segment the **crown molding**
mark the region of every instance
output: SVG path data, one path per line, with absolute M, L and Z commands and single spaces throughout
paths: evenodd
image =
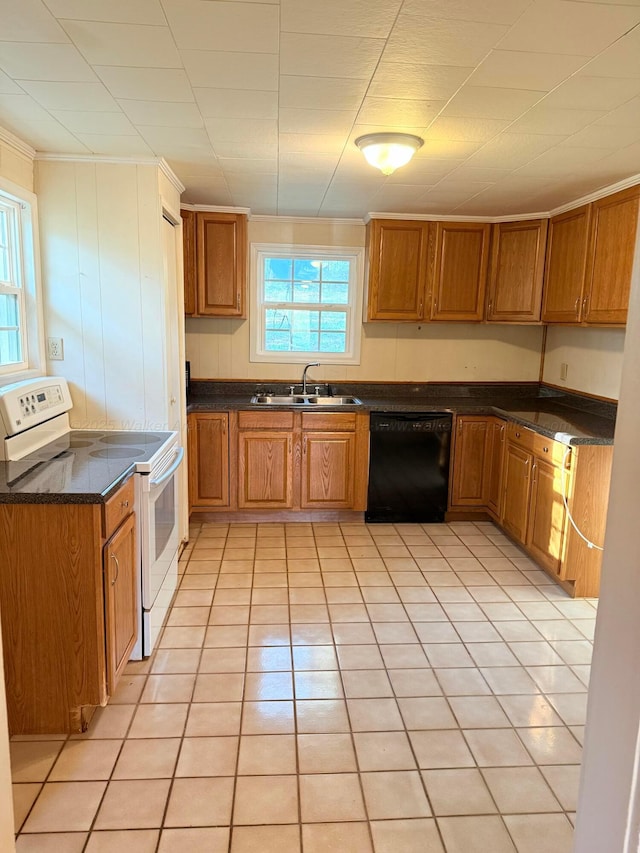
M 90 154 L 71 154 L 48 152 L 35 152 L 35 159 L 39 161 L 95 163 L 152 166 L 159 168 L 180 194 L 184 192 L 185 188 L 164 158 L 154 157 L 133 157 Z
M 195 204 L 181 203 L 181 209 L 199 212 L 207 212 L 226 213 L 251 215 L 251 209 L 247 207 L 241 207 L 217 205 Z
M 550 215 L 547 211 L 530 213 L 499 216 L 475 216 L 436 214 L 405 214 L 378 212 L 374 212 L 368 213 L 364 219 L 366 223 L 374 219 L 413 220 L 411 221 L 462 222 L 493 223 L 517 221 L 534 220 L 542 218 L 546 218 Z
M 288 222 L 292 224 L 320 224 L 350 226 L 364 226 L 365 220 L 361 218 L 342 218 L 320 217 L 288 216 L 284 216 L 260 214 L 250 216 L 252 221 L 265 222 Z
M 0 126 L 0 141 L 5 143 L 30 159 L 34 161 L 36 154 L 36 150 L 30 145 L 4 127 Z
M 636 174 L 611 185 L 607 186 L 598 190 L 555 208 L 550 211 L 549 215 L 554 216 L 565 212 L 580 206 L 593 202 L 617 192 L 640 184 L 640 174 Z

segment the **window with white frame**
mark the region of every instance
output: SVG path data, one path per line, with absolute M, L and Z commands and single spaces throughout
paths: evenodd
M 251 361 L 302 363 L 314 359 L 327 363 L 359 363 L 360 347 L 363 249 L 357 248 L 252 244 L 252 309 Z
M 30 368 L 39 366 L 39 311 L 36 294 L 35 257 L 32 204 L 0 187 L 0 377 L 10 374 L 17 374 Z

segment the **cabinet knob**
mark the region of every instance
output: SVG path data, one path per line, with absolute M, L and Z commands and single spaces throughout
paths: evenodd
M 121 502 L 121 507 L 124 508 L 128 508 L 129 506 L 129 501 L 128 499 Z
M 517 431 L 515 433 L 515 437 L 518 438 L 522 437 L 521 436 L 521 433 Z
M 549 448 L 547 447 L 543 447 L 543 451 L 544 453 L 548 453 L 549 452 Z
M 580 298 L 579 296 L 576 300 L 575 305 L 575 312 L 577 317 L 579 317 L 580 311 Z
M 118 579 L 119 575 L 119 562 L 117 556 L 114 554 L 112 554 L 111 557 L 115 562 L 116 566 L 116 573 L 115 577 L 111 582 L 111 586 L 114 586 Z

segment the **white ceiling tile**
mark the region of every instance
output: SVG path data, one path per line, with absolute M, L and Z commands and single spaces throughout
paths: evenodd
M 142 156 L 151 156 L 155 153 L 139 135 L 115 135 L 78 133 L 77 136 L 92 153 L 109 156 L 125 156 L 129 157 Z
M 68 82 L 83 82 L 97 80 L 96 75 L 77 49 L 72 44 L 55 44 L 12 42 L 0 41 L 0 67 L 14 79 L 37 80 L 52 80 Z
M 24 94 L 24 92 L 20 86 L 13 81 L 10 77 L 0 70 L 0 94 Z
M 482 143 L 477 141 L 464 140 L 445 140 L 427 139 L 417 155 L 414 162 L 419 163 L 424 160 L 432 159 L 453 160 L 463 159 L 470 156 L 474 153 L 481 147 Z
M 194 93 L 202 115 L 206 118 L 240 118 L 273 119 L 278 118 L 278 97 L 276 92 L 261 91 L 207 88 L 195 88 Z
M 102 0 L 45 0 L 50 11 L 58 18 L 105 22 L 113 22 L 156 25 L 162 26 L 166 23 L 160 0 L 111 0 L 107 3 Z
M 379 39 L 296 34 L 283 33 L 281 38 L 280 59 L 280 72 L 285 75 L 370 79 L 384 46 L 384 41 Z
M 277 175 L 277 159 L 257 160 L 226 158 L 217 157 L 223 173 L 229 182 L 233 182 L 236 177 L 241 179 Z
M 95 65 L 166 68 L 181 68 L 182 63 L 170 31 L 168 27 L 84 21 L 63 20 L 62 24 L 70 37 L 88 62 Z
M 593 124 L 576 133 L 567 140 L 567 144 L 582 147 L 589 147 L 613 149 L 630 145 L 640 140 L 640 117 L 637 127 L 625 127 L 609 126 Z M 637 167 L 640 171 L 640 159 Z
M 264 142 L 277 142 L 277 120 L 245 119 L 229 118 L 231 119 L 205 119 L 205 125 L 213 145 L 217 142 L 243 142 L 249 139 Z
M 178 127 L 172 127 L 140 126 L 139 133 L 156 153 L 160 152 L 165 156 L 171 156 L 177 159 L 184 159 L 179 152 L 186 152 L 187 157 L 190 152 L 207 152 L 213 157 L 213 152 L 209 138 L 206 131 L 202 129 L 190 129 Z
M 424 63 L 430 65 L 474 66 L 494 47 L 508 29 L 501 25 L 445 20 L 429 19 L 418 13 L 410 11 L 402 11 L 387 43 L 384 56 L 385 60 L 392 62 Z
M 28 121 L 51 122 L 51 114 L 45 109 L 29 95 L 21 91 L 20 94 L 9 93 L 0 95 L 0 115 L 2 118 L 1 124 L 6 124 L 10 121 L 19 121 L 23 120 Z
M 419 161 L 414 160 L 401 169 L 394 172 L 388 179 L 389 184 L 407 184 L 429 186 L 436 184 L 448 175 L 454 173 L 463 162 L 462 160 L 430 159 Z
M 571 147 L 567 145 L 559 145 L 544 153 L 522 168 L 520 172 L 523 176 L 532 175 L 565 175 L 569 173 L 576 167 L 583 165 L 589 165 L 601 159 L 607 154 L 604 149 Z
M 463 163 L 452 175 L 452 178 L 459 179 L 466 179 L 476 182 L 495 183 L 507 177 L 510 173 L 509 168 L 493 168 L 477 167 L 472 164 L 473 160 L 467 163 Z
M 191 50 L 277 53 L 279 33 L 278 8 L 272 5 L 257 3 L 238 3 L 207 0 L 164 0 L 163 6 L 178 48 Z
M 358 114 L 358 123 L 379 124 L 391 127 L 396 125 L 403 126 L 407 125 L 424 127 L 432 121 L 444 106 L 445 101 L 429 101 L 366 97 Z
M 473 86 L 467 85 L 461 89 L 447 105 L 443 111 L 444 116 L 465 116 L 500 119 L 516 119 L 544 96 L 545 92 L 516 89 Z
M 544 105 L 555 108 L 595 110 L 610 110 L 616 108 L 640 93 L 640 79 L 599 78 L 578 75 L 568 80 L 548 95 L 543 101 Z
M 41 0 L 0 0 L 0 8 L 1 36 L 2 41 L 64 43 L 69 41 L 67 36 L 54 17 Z
M 281 108 L 279 119 L 279 129 L 285 133 L 305 133 L 348 134 L 353 126 L 356 116 L 356 111 L 338 111 L 289 108 Z
M 442 188 L 442 190 L 439 185 L 431 189 L 428 189 L 421 199 L 432 204 L 442 203 L 444 205 L 457 205 L 469 199 L 484 189 L 484 185 L 480 185 L 483 189 L 462 185 L 455 185 L 448 188 Z
M 534 106 L 509 127 L 509 131 L 526 133 L 560 135 L 574 133 L 606 114 L 604 111 L 599 111 L 572 109 L 560 109 L 549 107 L 544 101 Z
M 150 125 L 170 127 L 203 128 L 205 124 L 196 104 L 173 102 L 127 100 L 122 99 L 117 102 L 133 124 L 141 126 Z
M 608 155 L 597 163 L 598 171 L 602 173 L 606 184 L 608 185 L 637 172 L 640 161 L 640 143 L 635 143 Z
M 298 154 L 280 154 L 278 159 L 280 180 L 288 180 L 300 182 L 313 180 L 319 182 L 330 179 L 334 172 L 339 160 L 339 154 Z
M 403 0 L 322 0 L 321 4 L 313 0 L 281 0 L 281 28 L 283 32 L 308 33 L 387 38 Z
M 96 72 L 114 98 L 167 101 L 178 102 L 193 102 L 194 98 L 190 83 L 184 70 L 157 68 L 134 68 L 99 66 L 95 66 Z
M 405 0 L 404 9 L 421 14 L 426 17 L 511 25 L 517 20 L 527 7 L 531 4 L 532 0 L 484 0 L 480 3 L 475 0 Z
M 270 54 L 201 50 L 182 50 L 181 55 L 189 78 L 193 87 L 210 87 L 214 85 L 218 88 L 278 91 L 279 56 Z
M 563 141 L 566 137 L 547 135 L 532 135 L 511 133 L 502 135 L 488 142 L 470 159 L 469 164 L 477 167 L 502 168 L 516 169 L 524 165 L 536 157 Z
M 320 153 L 339 154 L 344 149 L 345 141 L 343 134 L 310 134 L 288 133 L 279 133 L 279 149 L 281 153 Z
M 115 135 L 119 136 L 128 135 L 136 136 L 137 132 L 127 117 L 122 112 L 104 112 L 86 111 L 52 110 L 51 114 L 72 133 L 81 134 L 94 134 Z
M 529 51 L 533 52 L 593 56 L 604 49 L 634 26 L 640 22 L 640 9 L 599 3 L 577 3 L 570 0 L 536 0 L 517 21 L 499 45 L 501 50 Z
M 78 138 L 62 127 L 55 119 L 50 118 L 42 121 L 27 121 L 21 122 L 20 127 L 11 128 L 22 138 L 38 150 L 45 152 L 61 152 L 69 154 L 85 154 L 89 153 L 88 149 Z
M 32 97 L 46 109 L 52 110 L 56 109 L 61 110 L 106 112 L 110 111 L 119 112 L 119 107 L 107 90 L 101 83 L 88 83 L 33 81 L 24 81 L 21 85 Z
M 589 57 L 561 55 L 545 53 L 543 57 L 538 53 L 515 51 L 493 50 L 481 63 L 468 81 L 470 85 L 477 86 L 500 87 L 520 89 L 549 91 L 579 69 L 588 61 Z
M 598 119 L 597 124 L 625 127 L 633 127 L 640 126 L 640 97 L 636 97 L 621 106 Z
M 425 139 L 435 140 L 468 141 L 485 142 L 494 137 L 510 124 L 509 119 L 495 119 L 468 117 L 438 116 L 429 126 L 424 135 Z
M 222 171 L 216 159 L 211 159 L 205 164 L 200 164 L 189 161 L 184 161 L 173 158 L 170 162 L 171 167 L 184 183 L 186 178 L 193 180 L 200 178 L 204 179 L 211 178 L 218 178 L 222 176 Z
M 385 183 L 374 197 L 374 203 L 378 209 L 385 210 L 391 212 L 395 210 L 401 210 L 404 205 L 415 203 L 420 197 L 424 196 L 425 186 L 395 184 Z
M 235 194 L 244 192 L 253 193 L 277 193 L 277 175 L 260 175 L 250 174 L 243 177 L 238 173 L 231 175 L 224 175 L 230 191 Z
M 618 40 L 589 63 L 583 72 L 591 76 L 627 78 L 632 77 L 640 77 L 640 25 Z
M 344 110 L 357 110 L 360 106 L 367 90 L 366 80 L 301 76 L 289 76 L 283 75 L 280 79 L 279 103 L 281 107 Z
M 383 58 L 377 67 L 367 94 L 372 97 L 429 100 L 445 100 L 451 97 L 473 71 L 473 67 L 463 67 L 440 65 L 424 65 L 413 63 L 399 63 L 386 61 L 383 53 Z
M 263 142 L 259 140 L 250 143 L 228 142 L 216 142 L 214 147 L 217 155 L 224 158 L 249 159 L 270 159 L 277 158 L 278 154 L 278 146 L 276 142 Z
M 232 197 L 226 182 L 223 178 L 218 179 L 214 178 L 204 178 L 198 177 L 197 182 L 193 180 L 185 182 L 186 189 L 181 198 L 182 201 L 193 204 L 210 204 L 229 205 L 233 203 Z M 182 181 L 182 176 L 178 173 L 178 175 Z

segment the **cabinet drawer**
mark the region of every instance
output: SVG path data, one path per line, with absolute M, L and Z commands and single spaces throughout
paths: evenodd
M 567 445 L 541 435 L 535 433 L 534 437 L 533 450 L 537 456 L 553 465 L 561 467 L 567 449 Z M 568 464 L 572 455 L 570 454 L 567 461 Z
M 529 450 L 533 450 L 536 437 L 536 433 L 533 431 L 518 424 L 512 422 L 507 424 L 507 439 L 517 446 Z
M 356 427 L 356 412 L 304 412 L 302 415 L 302 426 L 304 430 L 311 431 L 354 431 Z
M 288 411 L 276 412 L 240 411 L 238 414 L 238 429 L 293 429 L 294 423 L 294 412 Z
M 132 475 L 126 482 L 104 505 L 104 513 L 103 517 L 105 538 L 109 538 L 112 534 L 119 526 L 122 521 L 133 511 L 134 505 L 134 479 Z

